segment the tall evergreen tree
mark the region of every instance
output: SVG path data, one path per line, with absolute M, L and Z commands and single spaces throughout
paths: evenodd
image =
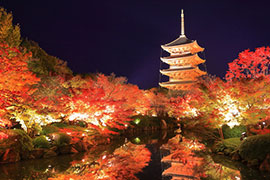
M 0 7 L 0 42 L 8 44 L 11 47 L 18 47 L 21 43 L 21 38 L 20 29 L 19 25 L 13 25 L 12 20 L 13 22 L 13 18 L 12 13 L 7 13 L 5 9 Z

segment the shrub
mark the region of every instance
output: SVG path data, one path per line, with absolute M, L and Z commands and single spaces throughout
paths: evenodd
M 29 136 L 28 136 L 26 132 L 20 129 L 14 129 L 13 132 L 17 135 L 19 136 L 18 141 L 18 142 L 20 145 L 21 150 L 24 151 L 29 151 L 33 150 L 32 138 Z
M 69 144 L 71 140 L 71 137 L 68 135 L 64 133 L 56 133 L 55 135 L 54 142 L 57 146 L 61 146 Z
M 262 135 L 256 135 L 248 137 L 247 139 L 243 141 L 239 148 L 239 153 L 242 158 L 247 161 L 258 159 L 258 160 L 263 161 L 268 153 L 269 155 L 270 153 L 270 134 L 266 134 Z
M 246 132 L 247 130 L 245 126 L 235 126 L 232 128 L 231 128 L 227 125 L 223 125 L 222 128 L 223 134 L 225 139 L 232 138 L 240 137 L 238 138 L 240 138 L 243 132 Z
M 68 126 L 66 123 L 56 122 L 52 124 L 54 126 L 59 128 L 63 128 Z
M 60 131 L 59 130 L 59 128 L 55 126 L 49 125 L 45 126 L 42 128 L 42 134 L 45 135 L 46 135 Z
M 49 148 L 50 146 L 50 144 L 44 135 L 37 137 L 33 140 L 33 144 L 35 148 Z
M 225 139 L 218 142 L 216 144 L 214 148 L 214 151 L 217 152 L 222 152 L 226 150 L 227 151 L 233 152 L 234 151 L 238 149 L 241 143 L 240 138 L 228 138 L 230 139 Z
M 0 151 L 2 150 L 11 149 L 15 151 L 16 152 L 28 152 L 32 150 L 33 150 L 33 146 L 31 137 L 28 136 L 25 131 L 18 129 L 7 129 L 9 130 L 5 130 L 1 131 L 4 132 L 7 136 L 8 134 L 8 138 L 0 140 Z

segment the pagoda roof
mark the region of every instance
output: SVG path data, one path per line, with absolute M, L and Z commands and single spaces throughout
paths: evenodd
M 168 82 L 164 82 L 158 83 L 164 85 L 168 85 L 171 86 L 169 85 L 183 84 L 192 84 L 196 81 L 166 81 Z
M 178 71 L 182 71 L 195 69 L 195 67 L 178 67 L 180 68 L 167 69 L 159 70 L 162 72 L 173 72 L 176 71 L 174 72 Z
M 169 89 L 178 90 L 188 90 L 194 85 L 195 81 L 176 81 L 172 82 L 168 81 L 169 82 L 163 82 L 158 84 L 162 87 L 164 87 Z
M 187 53 L 189 54 L 172 55 L 170 56 L 161 57 L 161 59 L 171 59 L 178 58 L 191 57 L 197 54 Z
M 166 46 L 169 44 L 165 45 L 161 45 L 161 48 L 166 51 L 170 53 L 172 56 L 179 55 L 181 56 L 182 55 L 194 54 L 200 52 L 204 50 L 204 48 L 200 47 L 197 42 L 196 40 L 193 40 L 189 43 L 184 44 L 180 44 L 172 43 L 175 45 Z
M 180 35 L 178 38 L 171 42 L 161 46 L 166 47 L 176 46 L 180 45 L 187 44 L 194 42 L 194 40 L 192 40 L 188 39 L 185 35 Z
M 206 61 L 202 59 L 197 55 L 199 54 L 187 54 L 185 55 L 177 55 L 173 56 L 163 57 L 160 58 L 163 62 L 168 64 L 171 65 L 178 66 L 183 65 L 181 66 L 186 66 L 190 65 L 191 66 L 195 66 L 197 65 L 205 62 Z
M 193 79 L 206 74 L 206 72 L 202 71 L 197 67 L 182 67 L 184 68 L 168 69 L 160 70 L 160 74 L 161 72 L 162 74 L 170 77 L 176 79 Z

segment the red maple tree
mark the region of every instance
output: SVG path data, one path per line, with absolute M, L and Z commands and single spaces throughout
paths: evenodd
M 268 47 L 262 47 L 258 48 L 253 52 L 248 49 L 240 53 L 239 54 L 238 58 L 236 59 L 232 62 L 228 64 L 229 68 L 225 76 L 226 80 L 230 80 L 234 78 L 238 79 L 245 78 L 258 78 L 262 76 L 268 76 L 269 74 L 270 54 L 270 48 Z
M 29 96 L 36 90 L 32 88 L 32 85 L 37 83 L 40 80 L 33 73 L 29 71 L 27 63 L 31 58 L 31 54 L 25 54 L 17 48 L 12 48 L 5 44 L 0 43 L 0 98 L 0 126 L 11 125 L 8 118 L 5 116 L 7 112 L 7 108 L 13 106 L 13 111 L 18 107 L 26 102 Z

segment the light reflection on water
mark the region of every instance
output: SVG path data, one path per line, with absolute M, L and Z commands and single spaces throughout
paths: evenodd
M 224 157 L 210 156 L 207 148 L 195 139 L 183 138 L 180 134 L 173 137 L 170 133 L 164 132 L 151 136 L 148 134 L 141 134 L 140 136 L 124 138 L 107 146 L 99 146 L 86 153 L 62 156 L 48 159 L 32 160 L 10 164 L 0 165 L 0 179 L 3 180 L 37 180 L 35 179 L 68 180 L 77 179 L 84 180 L 88 179 L 93 180 L 99 179 L 104 180 L 156 180 L 183 179 L 240 180 L 267 179 L 258 172 L 245 167 L 238 163 L 234 164 L 230 161 L 225 161 Z

